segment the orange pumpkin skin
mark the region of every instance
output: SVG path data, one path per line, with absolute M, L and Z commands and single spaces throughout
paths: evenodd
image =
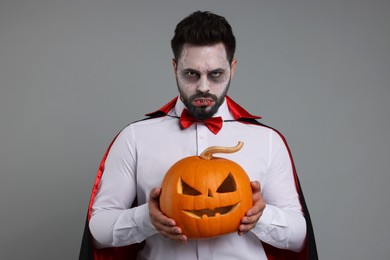
M 160 197 L 160 207 L 162 212 L 167 216 L 175 220 L 177 225 L 181 228 L 183 233 L 189 238 L 197 239 L 202 238 L 209 238 L 238 231 L 239 226 L 242 218 L 248 209 L 252 207 L 252 191 L 249 178 L 241 166 L 230 160 L 213 156 L 211 159 L 203 159 L 198 156 L 191 156 L 183 159 L 174 164 L 168 171 L 162 182 L 162 191 Z

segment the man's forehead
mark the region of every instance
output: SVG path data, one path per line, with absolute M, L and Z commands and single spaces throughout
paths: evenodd
M 206 66 L 210 69 L 215 69 L 224 67 L 229 66 L 229 62 L 228 62 L 226 53 L 225 48 L 223 44 L 219 44 L 208 46 L 195 46 L 186 44 L 183 47 L 182 53 L 180 57 L 178 62 L 180 67 L 185 68 L 189 68 L 196 69 L 196 67 L 202 67 Z
M 184 44 L 182 50 L 182 52 L 180 56 L 180 59 L 194 56 L 196 57 L 199 55 L 205 56 L 216 57 L 221 60 L 227 60 L 227 56 L 225 47 L 222 43 L 218 43 L 218 44 L 202 46 L 198 46 L 189 44 Z

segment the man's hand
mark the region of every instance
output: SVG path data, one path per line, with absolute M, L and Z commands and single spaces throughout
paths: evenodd
M 187 242 L 187 237 L 182 234 L 182 230 L 178 227 L 173 219 L 169 218 L 162 213 L 159 206 L 159 197 L 161 193 L 161 188 L 155 188 L 151 190 L 148 206 L 149 204 L 149 211 L 151 222 L 154 226 L 161 234 L 170 239 L 179 241 L 183 242 Z
M 256 224 L 261 216 L 265 207 L 265 203 L 261 194 L 260 183 L 257 181 L 253 181 L 255 182 L 251 182 L 251 184 L 253 195 L 253 206 L 247 211 L 245 215 L 242 219 L 241 221 L 241 225 L 239 226 L 238 235 L 242 235 L 246 233 L 252 229 Z

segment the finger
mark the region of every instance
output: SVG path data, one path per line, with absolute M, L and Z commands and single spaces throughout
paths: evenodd
M 170 239 L 179 241 L 184 242 L 188 241 L 187 240 L 187 238 L 183 233 L 182 235 L 182 230 L 178 227 L 177 226 L 171 227 L 163 226 L 161 230 L 158 231 L 164 236 Z
M 255 225 L 257 223 L 261 216 L 261 213 L 258 213 L 254 215 L 248 217 L 248 216 L 242 218 L 241 223 L 241 224 L 246 225 Z
M 250 231 L 255 225 L 256 224 L 242 224 L 239 226 L 238 233 L 240 235 L 242 235 Z
M 157 222 L 155 225 L 156 229 L 161 233 L 168 235 L 180 235 L 182 232 L 180 228 L 174 225 L 166 225 L 165 223 L 161 223 Z
M 165 229 L 175 227 L 176 223 L 175 222 L 173 219 L 169 218 L 161 213 L 160 211 L 157 211 L 153 214 L 152 215 L 153 221 L 156 226 L 160 228 L 164 228 Z
M 184 235 L 182 234 L 178 235 L 172 234 L 167 233 L 169 234 L 163 234 L 162 232 L 162 236 L 163 235 L 167 238 L 173 240 L 185 243 L 188 242 L 188 238 Z
M 153 188 L 150 193 L 150 198 L 156 201 L 158 201 L 159 197 L 161 193 L 161 188 Z
M 258 214 L 248 217 L 243 217 L 243 218 L 239 227 L 239 231 L 247 232 L 248 231 L 255 227 L 255 226 L 260 218 L 261 214 L 259 212 Z
M 259 199 L 259 200 L 255 202 L 253 206 L 246 212 L 245 216 L 248 217 L 257 217 L 259 218 L 264 210 L 266 205 L 262 199 Z
M 261 190 L 261 186 L 259 181 L 251 181 L 250 183 L 253 191 L 260 192 Z
M 259 181 L 251 181 L 250 183 L 252 191 L 253 196 L 254 195 L 260 193 L 261 193 L 261 185 Z

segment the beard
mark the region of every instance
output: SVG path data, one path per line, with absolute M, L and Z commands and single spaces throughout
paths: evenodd
M 218 96 L 212 94 L 206 93 L 198 93 L 189 97 L 186 97 L 179 87 L 179 91 L 181 98 L 181 99 L 186 107 L 195 119 L 201 120 L 205 120 L 212 117 L 217 112 L 219 108 L 222 104 L 223 103 L 228 90 L 229 89 L 230 81 L 229 81 L 224 91 L 219 98 Z M 196 99 L 202 99 L 200 98 L 210 99 L 214 101 L 214 105 L 210 107 L 211 106 L 194 106 L 192 102 Z

